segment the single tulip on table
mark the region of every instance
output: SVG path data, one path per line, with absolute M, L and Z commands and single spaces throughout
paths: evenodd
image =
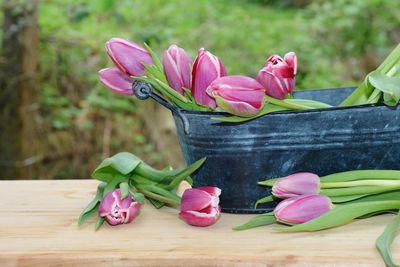
M 138 214 L 141 207 L 141 203 L 133 200 L 130 194 L 124 198 L 122 198 L 121 192 L 120 188 L 115 190 L 107 193 L 100 203 L 99 210 L 99 215 L 104 218 L 110 225 L 127 224 L 132 222 Z
M 216 187 L 206 186 L 196 188 L 188 189 L 183 193 L 181 201 L 180 213 L 179 214 L 182 220 L 193 226 L 202 226 L 202 227 L 211 225 L 215 223 L 219 217 L 221 212 L 221 208 L 219 204 L 219 197 L 221 193 L 220 189 Z

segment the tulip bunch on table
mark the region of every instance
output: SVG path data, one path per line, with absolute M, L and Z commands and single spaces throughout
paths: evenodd
M 116 67 L 107 68 L 99 71 L 100 82 L 113 93 L 129 96 L 133 94 L 133 85 L 135 81 L 145 82 L 151 85 L 157 93 L 171 103 L 182 109 L 202 111 L 224 111 L 240 117 L 238 118 L 222 118 L 222 120 L 238 120 L 242 121 L 275 111 L 291 109 L 306 109 L 331 107 L 330 105 L 316 101 L 296 99 L 292 99 L 292 94 L 294 89 L 298 62 L 296 54 L 292 52 L 287 53 L 283 58 L 276 54 L 269 57 L 259 72 L 256 79 L 247 76 L 237 75 L 228 76 L 226 69 L 221 59 L 202 48 L 198 52 L 197 56 L 193 62 L 185 50 L 173 44 L 165 51 L 161 62 L 148 45 L 144 47 L 121 38 L 113 38 L 106 43 L 106 50 Z
M 221 211 L 219 204 L 220 189 L 215 187 L 207 186 L 196 188 L 191 187 L 192 182 L 190 175 L 198 169 L 204 163 L 205 158 L 198 160 L 188 167 L 179 169 L 173 169 L 169 167 L 163 170 L 157 170 L 148 165 L 135 155 L 127 152 L 122 152 L 105 159 L 95 170 L 92 175 L 101 182 L 98 187 L 96 196 L 83 211 L 78 220 L 79 225 L 81 225 L 93 216 L 97 215 L 98 219 L 95 226 L 96 230 L 106 221 L 111 225 L 115 225 L 131 223 L 138 215 L 145 198 L 158 209 L 166 205 L 180 209 L 179 217 L 184 221 L 193 226 L 208 226 L 216 222 L 220 215 Z
M 237 230 L 242 230 L 278 222 L 283 224 L 290 225 L 290 227 L 273 229 L 282 232 L 315 231 L 336 227 L 350 222 L 354 219 L 360 219 L 384 213 L 398 213 L 395 219 L 387 227 L 384 233 L 378 239 L 376 243 L 378 249 L 381 253 L 387 265 L 395 266 L 390 255 L 389 247 L 396 231 L 400 226 L 400 170 L 357 170 L 332 174 L 322 177 L 312 173 L 296 173 L 283 178 L 273 179 L 259 182 L 259 185 L 272 187 L 272 196 L 268 196 L 257 201 L 255 206 L 277 199 L 282 199 L 272 212 L 256 216 L 248 222 L 235 228 Z

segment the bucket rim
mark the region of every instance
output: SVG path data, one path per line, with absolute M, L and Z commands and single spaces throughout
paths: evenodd
M 303 110 L 291 110 L 277 111 L 267 114 L 269 116 L 283 114 L 293 114 L 304 113 L 330 111 L 343 110 L 360 108 L 371 107 L 376 107 L 387 106 L 382 103 L 376 104 L 366 104 L 347 106 L 336 106 L 325 108 L 319 108 Z M 195 115 L 202 116 L 235 116 L 227 112 L 219 111 L 201 111 L 189 110 L 178 108 L 179 112 L 183 114 Z M 314 92 L 330 90 L 338 90 L 351 88 L 355 89 L 355 86 L 348 86 L 344 87 L 330 88 L 325 88 L 300 90 L 296 90 L 296 92 L 305 92 L 312 91 Z M 396 106 L 388 108 L 398 108 Z M 254 119 L 261 118 L 259 117 L 255 117 Z

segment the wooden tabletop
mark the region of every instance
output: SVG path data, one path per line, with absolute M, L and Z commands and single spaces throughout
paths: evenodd
M 94 195 L 97 184 L 95 180 L 65 180 L 61 181 L 0 181 L 0 266 L 171 266 L 364 266 L 385 266 L 374 246 L 375 241 L 393 215 L 385 215 L 358 221 L 339 228 L 313 233 L 274 233 L 269 226 L 240 232 L 231 231 L 231 228 L 248 220 L 252 215 L 241 215 L 223 214 L 215 225 L 205 228 L 198 228 L 187 225 L 178 218 L 176 210 L 169 208 L 157 210 L 147 203 L 139 216 L 132 224 L 113 227 L 106 224 L 97 232 L 93 231 L 95 225 L 89 224 L 78 230 L 77 219 L 81 211 Z M 394 259 L 400 263 L 400 237 L 393 243 Z

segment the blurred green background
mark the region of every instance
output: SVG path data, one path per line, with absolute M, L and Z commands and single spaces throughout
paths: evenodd
M 400 1 L 386 0 L 334 0 L 330 1 L 308 0 L 109 0 L 45 0 L 41 1 L 3 0 L 2 24 L 1 82 L 0 104 L 2 109 L 1 126 L 1 150 L 0 163 L 3 170 L 0 175 L 1 179 L 41 179 L 90 178 L 90 173 L 102 158 L 120 151 L 130 151 L 142 157 L 149 163 L 159 167 L 170 164 L 177 166 L 183 163 L 170 114 L 149 101 L 141 103 L 137 100 L 111 94 L 98 83 L 97 73 L 99 69 L 112 65 L 105 52 L 104 44 L 110 37 L 123 37 L 138 43 L 146 42 L 160 55 L 170 44 L 174 43 L 184 48 L 194 58 L 199 48 L 204 47 L 222 59 L 230 74 L 243 74 L 255 76 L 267 57 L 274 53 L 297 52 L 299 59 L 299 72 L 296 85 L 296 89 L 310 89 L 357 85 L 369 71 L 373 70 L 400 41 Z M 24 35 L 24 27 L 29 27 L 30 20 L 25 16 L 32 16 L 34 21 L 37 14 L 37 30 L 20 39 L 23 46 L 36 47 L 32 53 L 38 53 L 32 88 L 26 85 L 18 87 L 9 84 L 16 72 L 10 70 L 21 46 L 5 46 L 9 35 Z M 20 105 L 26 100 L 37 108 L 22 114 Z M 23 101 L 11 103 L 18 91 L 29 92 Z M 9 127 L 10 118 L 17 120 L 18 115 L 22 117 L 17 127 Z M 5 23 L 8 18 L 22 23 Z M 31 53 L 27 60 L 33 62 Z M 7 111 L 5 105 L 12 106 Z M 30 122 L 33 127 L 25 127 Z

